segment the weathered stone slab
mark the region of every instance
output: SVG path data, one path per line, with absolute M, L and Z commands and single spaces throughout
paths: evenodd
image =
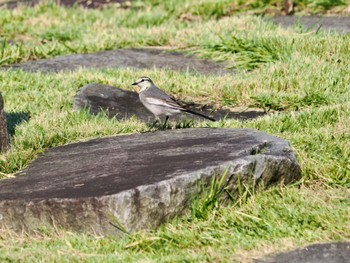
M 92 114 L 97 114 L 102 111 L 106 112 L 110 118 L 127 119 L 134 116 L 143 121 L 154 121 L 154 115 L 149 112 L 143 105 L 139 99 L 138 93 L 106 85 L 96 84 L 89 84 L 79 90 L 73 102 L 74 108 L 79 109 L 87 108 Z M 216 110 L 212 107 L 207 105 L 191 104 L 188 108 L 197 112 L 213 117 L 217 120 L 227 118 L 241 119 L 244 120 L 256 118 L 265 114 L 262 110 L 254 109 L 246 109 L 245 111 L 233 112 L 224 109 Z M 184 115 L 172 116 L 170 120 L 179 120 L 183 117 L 190 119 L 200 119 L 202 118 L 191 114 L 182 114 Z
M 348 263 L 350 259 L 350 242 L 340 242 L 338 243 L 315 244 L 307 247 L 297 249 L 293 251 L 289 252 L 283 253 L 260 260 L 255 261 L 257 262 L 264 263 L 286 263 L 284 262 L 293 263 Z
M 219 177 L 228 166 L 227 185 L 234 189 L 238 174 L 241 181 L 258 183 L 262 181 L 265 186 L 282 182 L 289 183 L 300 178 L 301 170 L 288 142 L 255 130 L 245 129 L 183 129 L 112 137 L 71 144 L 48 150 L 44 155 L 40 156 L 15 178 L 0 181 L 0 226 L 20 231 L 25 230 L 34 230 L 43 226 L 54 226 L 81 232 L 92 232 L 100 234 L 111 234 L 119 231 L 109 222 L 119 222 L 127 231 L 154 228 L 174 217 L 188 211 L 191 199 L 198 195 L 197 184 L 199 180 L 209 184 L 215 174 Z
M 296 25 L 300 25 L 307 29 L 312 30 L 316 30 L 320 27 L 321 30 L 331 30 L 336 31 L 342 33 L 350 33 L 350 17 L 333 17 L 311 16 L 281 16 L 279 17 L 272 17 L 272 21 L 284 27 L 290 27 Z
M 195 56 L 185 56 L 184 54 L 177 52 L 172 52 L 155 49 L 118 49 L 120 50 L 106 51 L 88 54 L 80 54 L 60 56 L 50 59 L 43 59 L 24 63 L 14 64 L 2 67 L 4 69 L 8 68 L 15 69 L 21 69 L 25 71 L 34 72 L 38 71 L 45 72 L 55 72 L 71 70 L 75 70 L 82 67 L 85 68 L 130 68 L 141 69 L 164 68 L 179 71 L 187 71 L 187 70 L 204 74 L 214 74 L 219 75 L 228 73 L 224 64 L 196 58 Z
M 8 134 L 7 125 L 5 114 L 3 108 L 4 107 L 3 100 L 1 92 L 0 93 L 0 152 L 3 151 L 7 151 L 5 150 L 9 149 L 9 138 Z

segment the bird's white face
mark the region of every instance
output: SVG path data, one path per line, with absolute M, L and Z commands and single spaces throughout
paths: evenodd
M 141 88 L 140 91 L 141 92 L 149 88 L 153 83 L 151 79 L 147 77 L 142 77 L 140 78 L 136 81 L 133 83 L 132 84 L 132 85 L 136 85 Z

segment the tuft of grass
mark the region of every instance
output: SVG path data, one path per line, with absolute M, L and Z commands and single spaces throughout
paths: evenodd
M 232 15 L 231 9 L 231 5 L 232 1 L 224 0 L 220 0 L 222 1 L 199 1 L 189 5 L 186 5 L 184 9 L 181 10 L 182 15 L 189 14 L 200 17 L 202 19 L 210 19 L 208 18 L 218 19 L 228 15 Z
M 313 14 L 320 14 L 332 11 L 337 13 L 346 8 L 348 4 L 348 1 L 340 0 L 317 0 L 313 1 L 307 0 L 295 0 L 296 10 L 298 12 L 308 13 Z
M 262 108 L 267 112 L 271 110 L 280 111 L 288 109 L 297 110 L 309 106 L 313 106 L 317 107 L 323 105 L 328 105 L 329 101 L 327 97 L 319 93 L 310 93 L 306 92 L 302 97 L 296 96 L 293 97 L 280 95 L 279 96 L 273 93 L 265 94 L 260 94 L 256 96 L 251 96 L 251 98 L 254 102 L 254 106 Z
M 197 195 L 192 202 L 191 215 L 192 218 L 196 218 L 200 219 L 207 218 L 209 213 L 213 213 L 213 210 L 218 210 L 221 204 L 225 197 L 224 194 L 226 194 L 226 189 L 230 181 L 231 177 L 228 173 L 230 167 L 228 166 L 221 175 L 214 175 L 210 183 L 208 191 L 206 188 L 204 181 L 202 180 L 199 185 L 197 181 Z
M 46 30 L 43 33 L 38 36 L 43 41 L 51 41 L 56 40 L 59 42 L 66 42 L 80 39 L 80 33 L 81 29 L 77 28 L 72 30 L 71 28 L 50 28 Z
M 248 70 L 252 70 L 266 63 L 272 63 L 276 61 L 286 61 L 290 57 L 291 49 L 288 44 L 287 40 L 280 37 L 267 37 L 261 38 L 255 37 L 251 38 L 246 36 L 242 36 L 231 34 L 227 39 L 220 35 L 218 43 L 209 42 L 204 45 L 202 53 L 211 55 L 204 57 L 213 57 L 217 56 L 221 58 L 220 60 L 225 60 L 230 59 L 234 61 L 232 67 Z

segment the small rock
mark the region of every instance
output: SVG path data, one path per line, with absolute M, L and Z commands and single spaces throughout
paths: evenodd
M 106 85 L 94 84 L 89 84 L 80 89 L 77 94 L 74 100 L 73 104 L 74 108 L 79 109 L 88 109 L 92 114 L 96 115 L 100 112 L 103 111 L 107 112 L 108 116 L 112 119 L 114 117 L 118 119 L 127 119 L 133 116 L 137 116 L 138 119 L 146 121 L 155 117 L 145 108 L 141 102 L 137 93 L 131 91 L 125 90 L 115 87 Z
M 307 30 L 315 30 L 315 31 L 319 29 L 324 30 L 331 30 L 336 31 L 340 33 L 345 33 L 345 34 L 350 32 L 350 17 L 333 17 L 311 16 L 279 16 L 268 19 L 284 27 L 291 27 L 295 25 L 299 25 L 303 26 Z
M 0 152 L 8 150 L 10 146 L 9 142 L 9 138 L 8 134 L 6 118 L 3 108 L 4 105 L 3 102 L 2 94 L 0 92 Z
M 58 4 L 65 6 L 71 6 L 78 5 L 87 8 L 95 8 L 93 9 L 102 8 L 112 4 L 120 6 L 123 6 L 124 10 L 126 8 L 130 8 L 130 6 L 128 6 L 128 1 L 122 0 L 61 0 L 56 2 L 58 2 Z
M 201 180 L 207 188 L 215 175 L 222 176 L 224 170 L 229 167 L 226 182 L 234 195 L 238 176 L 246 184 L 255 184 L 262 182 L 264 186 L 281 183 L 287 184 L 300 178 L 301 170 L 288 142 L 255 130 L 245 129 L 204 129 L 184 129 L 111 137 L 70 144 L 49 150 L 35 160 L 15 178 L 0 181 L 0 226 L 18 231 L 32 231 L 44 226 L 51 228 L 53 224 L 57 227 L 79 232 L 105 234 L 119 233 L 119 229 L 111 225 L 119 225 L 131 232 L 143 229 L 153 229 L 165 222 L 188 211 L 192 199 L 198 195 L 198 184 Z
M 255 261 L 258 263 L 286 263 L 284 262 L 293 263 L 348 263 L 350 258 L 350 242 L 340 242 L 338 243 L 315 244 L 307 247 L 297 249 L 293 251 L 279 254 L 265 258 L 265 259 Z

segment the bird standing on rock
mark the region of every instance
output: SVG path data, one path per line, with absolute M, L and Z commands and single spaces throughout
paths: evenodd
M 139 93 L 139 97 L 144 106 L 152 113 L 156 116 L 156 120 L 151 127 L 151 129 L 159 122 L 161 121 L 160 117 L 165 116 L 164 128 L 165 127 L 170 116 L 183 112 L 185 112 L 205 118 L 212 121 L 216 121 L 215 119 L 199 113 L 193 111 L 185 108 L 179 105 L 174 98 L 173 98 L 157 87 L 149 77 L 141 77 L 131 85 L 137 85 L 140 89 Z

